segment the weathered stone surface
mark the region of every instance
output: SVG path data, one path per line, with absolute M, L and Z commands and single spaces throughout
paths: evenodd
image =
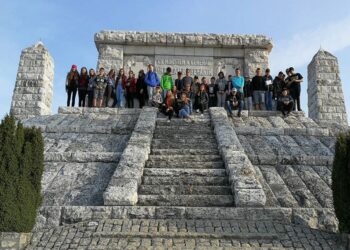
M 342 87 L 339 70 L 338 62 L 337 58 L 330 53 L 321 49 L 316 54 L 308 66 L 308 100 L 309 116 L 321 125 L 327 127 L 332 127 L 335 123 L 345 127 L 346 128 L 348 124 L 343 92 Z
M 54 65 L 53 60 L 48 51 L 40 41 L 36 44 L 23 50 L 20 59 L 16 81 L 16 83 L 13 94 L 10 113 L 14 115 L 18 119 L 24 119 L 37 116 L 47 115 L 51 114 L 53 91 Z

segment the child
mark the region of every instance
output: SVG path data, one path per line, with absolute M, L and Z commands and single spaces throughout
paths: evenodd
M 204 110 L 208 109 L 208 104 L 209 98 L 207 92 L 206 94 L 205 84 L 201 84 L 198 93 L 196 94 L 195 101 L 195 108 L 201 112 L 201 116 L 203 116 Z
M 185 86 L 185 90 L 182 92 L 187 95 L 185 96 L 187 97 L 189 102 L 190 114 L 192 114 L 193 104 L 192 100 L 193 100 L 195 95 L 193 93 L 191 90 L 191 86 L 187 84 Z
M 292 110 L 294 105 L 294 103 L 293 98 L 289 95 L 288 90 L 289 89 L 285 89 L 287 88 L 283 89 L 282 94 L 278 99 L 278 105 L 284 117 L 287 117 Z
M 189 120 L 193 122 L 195 121 L 190 117 L 190 101 L 186 94 L 187 93 L 182 93 L 181 98 L 179 114 L 179 117 L 182 118 L 186 119 L 186 121 Z
M 134 108 L 134 100 L 136 93 L 136 88 L 137 88 L 136 84 L 136 80 L 135 75 L 131 69 L 129 72 L 129 76 L 127 79 L 125 87 L 126 93 L 126 97 L 127 107 L 130 108 Z
M 155 90 L 155 92 L 153 96 L 152 97 L 151 102 L 151 106 L 159 108 L 161 108 L 162 102 L 163 104 L 163 99 L 161 94 L 161 90 L 159 86 L 157 86 Z
M 165 99 L 168 91 L 171 91 L 172 87 L 174 86 L 173 81 L 173 79 L 171 75 L 171 68 L 169 67 L 167 67 L 166 72 L 164 74 L 161 79 L 161 83 L 160 83 L 162 90 L 162 95 L 163 99 Z
M 232 118 L 233 112 L 231 111 L 239 109 L 238 110 L 237 116 L 239 117 L 241 116 L 241 112 L 243 105 L 242 95 L 239 91 L 238 93 L 236 88 L 233 88 L 228 96 L 227 95 L 226 102 L 227 108 Z
M 211 107 L 215 107 L 217 103 L 216 96 L 216 90 L 217 90 L 215 82 L 215 77 L 211 77 L 211 81 L 209 85 L 208 86 L 209 105 L 209 109 Z
M 103 99 L 107 83 L 107 77 L 106 79 L 104 68 L 100 68 L 99 70 L 99 74 L 96 77 L 96 85 L 94 91 L 94 95 L 93 106 L 96 107 L 102 107 Z
M 170 91 L 168 91 L 166 97 L 164 107 L 163 113 L 168 116 L 168 122 L 170 122 L 174 114 L 175 106 L 175 99 L 173 93 Z

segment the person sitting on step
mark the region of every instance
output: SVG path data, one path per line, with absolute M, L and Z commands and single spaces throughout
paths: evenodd
M 242 98 L 242 94 L 239 92 L 238 92 L 236 88 L 233 88 L 228 96 L 227 95 L 226 102 L 227 110 L 228 110 L 231 117 L 233 116 L 233 110 L 238 110 L 237 116 L 240 117 L 241 115 L 241 111 L 243 107 L 244 103 Z
M 182 93 L 181 97 L 181 101 L 179 103 L 179 116 L 180 118 L 184 118 L 186 121 L 190 121 L 194 122 L 194 121 L 190 116 L 190 102 L 189 98 L 188 98 L 186 93 Z
M 292 110 L 294 105 L 294 103 L 293 99 L 289 93 L 288 89 L 286 88 L 284 88 L 282 92 L 282 94 L 278 99 L 278 105 L 281 111 L 285 118 L 286 117 L 287 117 Z
M 161 90 L 159 86 L 157 86 L 151 100 L 151 106 L 158 108 L 161 108 L 163 101 L 162 95 L 161 94 Z
M 168 116 L 168 120 L 166 121 L 170 122 L 174 114 L 175 110 L 175 103 L 176 101 L 172 92 L 173 91 L 167 91 L 166 97 L 164 103 L 162 107 L 163 110 L 162 110 L 165 115 Z

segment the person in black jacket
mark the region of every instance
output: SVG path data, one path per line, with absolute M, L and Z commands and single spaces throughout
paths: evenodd
M 273 91 L 273 79 L 270 73 L 270 69 L 266 69 L 265 71 L 265 75 L 263 77 L 265 88 L 265 104 L 266 110 L 272 111 L 273 105 L 272 101 Z
M 230 93 L 226 98 L 226 105 L 228 111 L 229 111 L 231 118 L 233 115 L 233 110 L 238 110 L 237 116 L 240 117 L 241 115 L 241 111 L 243 107 L 243 100 L 242 95 L 239 91 L 238 93 L 236 88 L 233 88 Z
M 265 89 L 266 91 L 265 84 L 264 79 L 263 79 L 261 70 L 259 67 L 256 71 L 256 76 L 253 77 L 251 84 L 253 93 L 253 98 L 256 111 L 257 110 L 264 110 L 265 106 Z
M 294 104 L 293 98 L 289 95 L 288 90 L 289 89 L 285 89 L 287 88 L 283 89 L 282 94 L 278 99 L 279 106 L 281 111 L 284 116 L 284 117 L 288 116 L 291 111 L 292 111 Z
M 249 111 L 253 109 L 252 90 L 251 80 L 250 80 L 249 76 L 246 76 L 243 90 L 244 94 L 244 109 Z
M 177 73 L 178 78 L 175 81 L 175 85 L 178 91 L 182 91 L 184 87 L 184 82 L 182 78 L 182 72 L 180 71 L 178 72 Z
M 146 105 L 145 104 L 146 100 L 148 100 L 147 91 L 147 85 L 144 80 L 145 79 L 145 75 L 144 70 L 140 70 L 139 72 L 137 81 L 136 86 L 136 91 L 139 102 L 139 107 L 142 108 Z
M 288 73 L 289 77 L 286 80 L 290 86 L 290 92 L 292 97 L 294 101 L 294 110 L 302 111 L 301 108 L 300 100 L 301 88 L 300 84 L 303 82 L 303 76 L 299 73 L 295 73 L 293 67 L 290 67 Z
M 196 95 L 195 97 L 195 101 L 194 108 L 199 111 L 201 112 L 201 116 L 203 116 L 204 110 L 206 110 L 208 109 L 208 105 L 209 99 L 208 95 L 206 92 L 206 88 L 205 84 L 201 84 L 199 90 Z
M 71 103 L 72 108 L 73 107 L 75 106 L 75 100 L 78 86 L 79 76 L 78 70 L 76 65 L 72 65 L 71 69 L 67 75 L 66 80 L 66 84 L 65 86 L 67 94 L 67 107 L 69 107 Z M 72 99 L 72 103 L 71 101 Z
M 278 99 L 282 94 L 283 89 L 287 88 L 287 86 L 284 79 L 285 79 L 285 76 L 283 72 L 281 70 L 278 75 L 278 76 L 275 77 L 273 83 L 273 98 L 276 102 L 277 100 L 277 110 L 280 110 Z

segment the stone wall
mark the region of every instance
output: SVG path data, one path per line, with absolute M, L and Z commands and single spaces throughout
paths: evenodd
M 328 126 L 332 124 L 347 125 L 347 116 L 345 106 L 344 97 L 337 58 L 330 53 L 321 49 L 316 53 L 308 67 L 308 99 L 309 117 L 313 119 L 321 125 Z
M 223 71 L 226 75 L 234 73 L 234 68 L 241 68 L 244 75 L 254 76 L 257 66 L 264 69 L 268 67 L 268 56 L 272 48 L 272 41 L 267 37 L 260 35 L 228 35 L 187 33 L 189 34 L 180 33 L 131 32 L 118 31 L 102 31 L 94 35 L 96 46 L 99 52 L 97 67 L 103 67 L 107 70 L 112 68 L 117 69 L 123 67 L 127 70 L 132 69 L 135 73 L 142 69 L 146 70 L 147 65 L 151 63 L 155 65 L 156 72 L 159 74 L 165 72 L 166 67 L 170 66 L 174 75 L 179 71 L 185 72 L 186 67 L 190 69 L 192 75 L 204 76 L 207 77 L 216 76 L 219 71 Z
M 51 113 L 53 90 L 54 66 L 53 60 L 48 51 L 40 41 L 36 44 L 23 50 L 20 59 L 16 82 L 11 105 L 11 113 L 18 119 L 23 119 L 43 115 L 50 115 Z

